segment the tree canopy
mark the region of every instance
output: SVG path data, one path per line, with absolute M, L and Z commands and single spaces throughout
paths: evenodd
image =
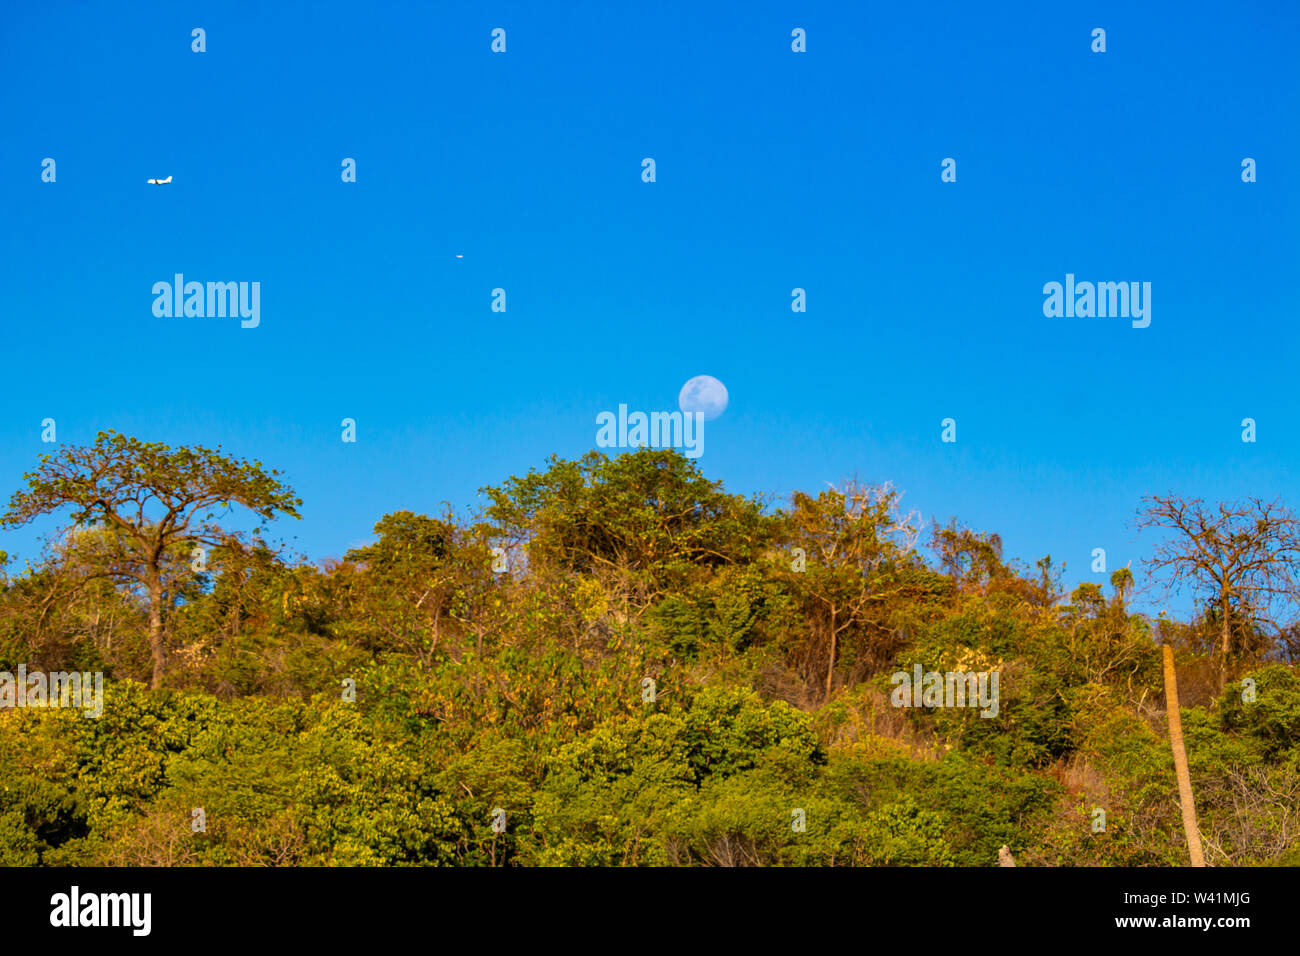
M 1300 680 L 1284 565 L 1288 513 L 1279 505 L 1193 504 L 1171 496 L 1143 504 L 1157 564 L 1072 578 L 1047 555 L 1028 566 L 1008 557 L 996 532 L 921 520 L 895 488 L 846 481 L 770 501 L 731 493 L 677 453 L 653 450 L 558 460 L 483 490 L 481 512 L 397 510 L 376 517 L 373 540 L 318 565 L 289 555 L 233 522 L 236 507 L 262 521 L 297 516 L 300 503 L 275 472 L 211 448 L 171 448 L 110 433 L 43 458 L 10 502 L 8 524 L 58 512 L 71 522 L 42 558 L 0 577 L 0 670 L 101 672 L 105 677 L 102 717 L 60 707 L 0 707 L 0 865 L 642 865 L 995 866 L 1004 845 L 1019 865 L 1183 865 L 1189 860 L 1178 794 L 1192 801 L 1208 864 L 1300 863 Z M 1139 593 L 1185 569 L 1207 598 L 1189 618 L 1137 612 Z M 996 687 L 997 707 L 981 709 L 918 690 L 900 705 L 899 678 L 932 673 L 948 686 Z M 1167 720 L 1162 644 L 1173 653 L 1182 721 Z M 1221 653 L 1221 593 L 1228 593 L 1230 655 Z M 1171 726 L 1184 745 L 1186 779 L 1176 780 Z
M 152 667 L 151 687 L 161 687 L 166 659 L 166 615 L 183 571 L 184 550 L 192 544 L 232 548 L 240 538 L 214 521 L 215 509 L 239 505 L 267 521 L 281 513 L 297 518 L 300 501 L 258 462 L 246 462 L 203 447 L 172 448 L 105 430 L 90 447 L 70 447 L 42 456 L 36 470 L 23 476 L 28 488 L 15 492 L 0 523 L 6 526 L 20 525 L 42 515 L 67 509 L 74 527 L 101 527 L 102 534 L 84 534 L 69 550 L 76 553 L 87 577 L 104 576 L 142 588 L 149 606 Z

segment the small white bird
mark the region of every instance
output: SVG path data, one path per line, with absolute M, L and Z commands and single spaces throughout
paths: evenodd
M 147 180 L 148 185 L 149 184 L 157 185 L 170 184 L 173 178 L 170 174 L 166 179 L 151 179 Z
M 463 258 L 463 255 L 461 254 L 456 254 L 456 258 Z

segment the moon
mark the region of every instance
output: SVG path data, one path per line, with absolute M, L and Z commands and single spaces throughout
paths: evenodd
M 686 382 L 682 387 L 679 394 L 679 407 L 684 413 L 702 412 L 706 421 L 716 419 L 726 410 L 729 400 L 729 394 L 724 384 L 716 378 L 708 375 L 697 375 Z

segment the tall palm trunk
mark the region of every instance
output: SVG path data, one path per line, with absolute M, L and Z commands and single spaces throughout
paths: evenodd
M 1178 786 L 1184 831 L 1186 836 L 1192 867 L 1205 867 L 1198 826 L 1182 731 L 1173 650 L 1169 644 L 1162 645 L 1164 682 L 1171 745 Z

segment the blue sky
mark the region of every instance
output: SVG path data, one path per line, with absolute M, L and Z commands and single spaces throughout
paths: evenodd
M 0 402 L 0 492 L 11 493 L 42 451 L 41 419 L 55 418 L 61 443 L 85 443 L 103 427 L 173 444 L 211 444 L 281 469 L 304 500 L 304 519 L 276 529 L 313 559 L 342 554 L 387 511 L 473 507 L 478 488 L 593 448 L 599 411 L 673 409 L 682 383 L 703 372 L 727 384 L 731 407 L 707 428 L 702 470 L 734 491 L 782 495 L 850 477 L 895 483 L 922 513 L 1001 533 L 1009 557 L 1065 561 L 1067 584 L 1090 579 L 1091 549 L 1106 547 L 1110 570 L 1149 551 L 1131 524 L 1142 493 L 1170 491 L 1213 499 L 1296 494 L 1300 417 L 1296 388 L 1300 123 L 1300 8 L 1291 3 L 931 4 L 347 4 L 319 1 L 269 4 L 87 3 L 5 7 L 1 32 L 0 273 L 9 371 Z M 1134 330 L 1124 319 L 1044 318 L 1042 286 L 1069 273 L 1081 280 L 1151 282 L 1152 325 Z M 178 272 L 198 281 L 260 281 L 262 322 L 153 316 L 151 285 Z M 32 558 L 46 522 L 0 536 L 9 554 Z M 791 313 L 792 288 L 807 289 L 808 312 Z M 939 182 L 944 157 L 957 159 L 957 183 Z M 357 183 L 340 182 L 342 158 L 356 158 Z M 1242 418 L 1257 419 L 1258 442 L 1241 442 Z M 939 441 L 943 418 L 957 420 L 957 443 Z M 340 441 L 342 418 L 357 420 L 357 443 Z M 1258 182 L 1241 182 L 1242 158 L 1257 160 Z M 490 52 L 494 27 L 507 30 L 507 53 Z M 790 51 L 793 28 L 807 30 L 807 53 Z M 41 182 L 42 158 L 57 160 L 57 182 Z M 656 159 L 657 182 L 641 182 L 642 158 Z M 192 28 L 205 28 L 207 52 L 191 52 Z M 1107 30 L 1105 54 L 1090 51 L 1093 28 Z M 489 310 L 496 287 L 507 290 L 507 312 Z

